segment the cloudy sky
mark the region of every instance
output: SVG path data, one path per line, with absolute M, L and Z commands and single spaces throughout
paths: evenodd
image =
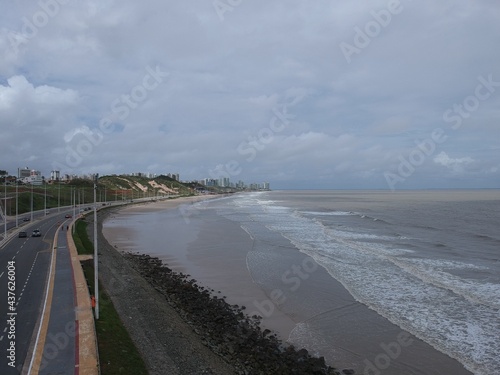
M 500 4 L 497 0 L 389 1 L 223 0 L 147 1 L 125 0 L 42 0 L 38 1 L 0 0 L 0 157 L 0 168 L 15 174 L 18 167 L 35 168 L 48 177 L 53 168 L 69 174 L 96 173 L 104 174 L 140 172 L 179 173 L 183 180 L 224 177 L 249 182 L 269 181 L 272 188 L 487 188 L 500 187 Z

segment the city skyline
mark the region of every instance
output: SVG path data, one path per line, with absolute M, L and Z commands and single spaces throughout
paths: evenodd
M 226 177 L 221 177 L 217 179 L 211 178 L 202 178 L 190 180 L 180 180 L 180 173 L 160 173 L 138 172 L 131 173 L 115 174 L 101 176 L 99 177 L 115 176 L 120 176 L 143 177 L 149 179 L 153 179 L 157 177 L 164 176 L 171 178 L 176 181 L 183 183 L 191 183 L 195 182 L 208 187 L 220 187 L 243 188 L 270 190 L 270 182 L 246 182 L 241 179 L 235 182 Z M 58 171 L 54 170 L 50 171 L 50 177 L 48 178 L 38 170 L 27 167 L 17 168 L 17 174 L 14 175 L 5 170 L 2 172 L 7 172 L 5 177 L 17 177 L 18 180 L 26 184 L 40 185 L 46 182 L 50 183 L 54 181 L 66 181 L 70 182 L 73 179 L 84 179 L 93 180 L 93 174 L 74 175 L 62 174 Z

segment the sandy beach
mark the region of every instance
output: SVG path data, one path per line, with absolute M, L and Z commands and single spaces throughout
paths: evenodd
M 234 226 L 231 230 L 219 224 L 216 217 L 209 227 L 205 227 L 199 232 L 194 231 L 193 223 L 196 219 L 196 209 L 190 211 L 190 205 L 204 200 L 218 198 L 213 196 L 195 196 L 143 204 L 127 206 L 112 214 L 107 218 L 103 226 L 103 233 L 109 243 L 121 252 L 141 253 L 146 252 L 152 256 L 157 257 L 175 271 L 190 275 L 200 283 L 217 291 L 221 295 L 226 297 L 229 303 L 244 306 L 248 309 L 248 313 L 253 311 L 259 313 L 253 302 L 267 300 L 268 296 L 254 282 L 246 267 L 247 253 L 252 249 L 253 243 L 252 239 L 238 227 Z M 152 233 L 151 237 L 156 235 L 162 247 L 156 251 L 150 248 L 145 249 L 134 243 L 133 239 L 137 237 L 135 232 L 144 229 L 124 228 L 120 226 L 128 215 L 149 215 L 167 210 L 178 210 L 182 205 L 187 207 L 181 212 L 186 212 L 189 225 L 181 222 L 178 226 L 167 228 L 161 233 Z M 296 323 L 287 315 L 276 309 L 272 315 L 263 319 L 262 326 L 272 330 L 278 334 L 281 339 L 286 340 Z M 224 242 L 207 248 L 207 243 L 216 243 L 224 235 Z M 233 251 L 236 247 L 240 251 Z M 206 256 L 209 251 L 211 256 Z
M 162 266 L 160 260 L 147 255 L 133 254 L 128 251 L 122 252 L 104 238 L 101 223 L 100 243 L 100 278 L 143 357 L 151 374 L 263 374 L 288 374 L 292 372 L 299 374 L 338 374 L 326 365 L 324 359 L 312 357 L 305 351 L 282 345 L 276 334 L 264 331 L 264 327 L 254 328 L 254 319 L 243 318 L 244 307 L 238 307 L 229 302 L 229 298 L 214 290 L 210 294 L 204 285 L 186 275 Z M 172 209 L 193 199 L 183 199 L 173 203 L 148 205 L 146 212 L 152 213 L 167 206 Z M 101 220 L 117 218 L 115 210 L 100 213 Z M 143 212 L 135 207 L 126 207 L 126 212 Z M 115 234 L 121 235 L 118 230 Z

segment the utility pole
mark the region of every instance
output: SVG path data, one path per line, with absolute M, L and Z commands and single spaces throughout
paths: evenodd
M 33 221 L 33 180 L 31 180 L 31 221 Z
M 18 178 L 16 178 L 16 229 L 18 226 L 18 185 L 19 171 L 19 167 L 18 169 Z
M 3 211 L 4 227 L 4 236 L 3 240 L 6 241 L 7 237 L 7 212 L 6 208 L 7 196 L 7 189 L 6 178 L 7 174 L 4 174 L 4 207 Z
M 99 320 L 99 304 L 98 283 L 98 252 L 97 229 L 97 207 L 96 196 L 97 188 L 98 174 L 95 174 L 94 177 L 94 279 L 95 289 L 94 293 L 95 299 L 95 318 Z
M 76 187 L 74 187 L 72 188 L 73 204 L 73 227 L 72 225 L 73 230 L 73 234 L 75 233 L 76 221 Z

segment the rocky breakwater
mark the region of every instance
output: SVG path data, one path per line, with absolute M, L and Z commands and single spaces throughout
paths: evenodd
M 175 272 L 162 263 L 159 259 L 146 255 L 126 254 L 124 255 L 147 282 L 163 295 L 171 306 L 175 309 L 200 337 L 203 343 L 235 368 L 239 374 L 341 374 L 331 367 L 326 365 L 323 357 L 317 358 L 311 355 L 304 349 L 297 350 L 293 346 L 285 345 L 270 331 L 266 329 L 262 330 L 260 326 L 260 316 L 248 316 L 244 313 L 245 307 L 241 306 L 228 304 L 225 299 L 217 296 L 214 291 L 198 285 L 195 280 L 184 274 Z M 347 374 L 352 372 L 344 370 L 342 374 Z

